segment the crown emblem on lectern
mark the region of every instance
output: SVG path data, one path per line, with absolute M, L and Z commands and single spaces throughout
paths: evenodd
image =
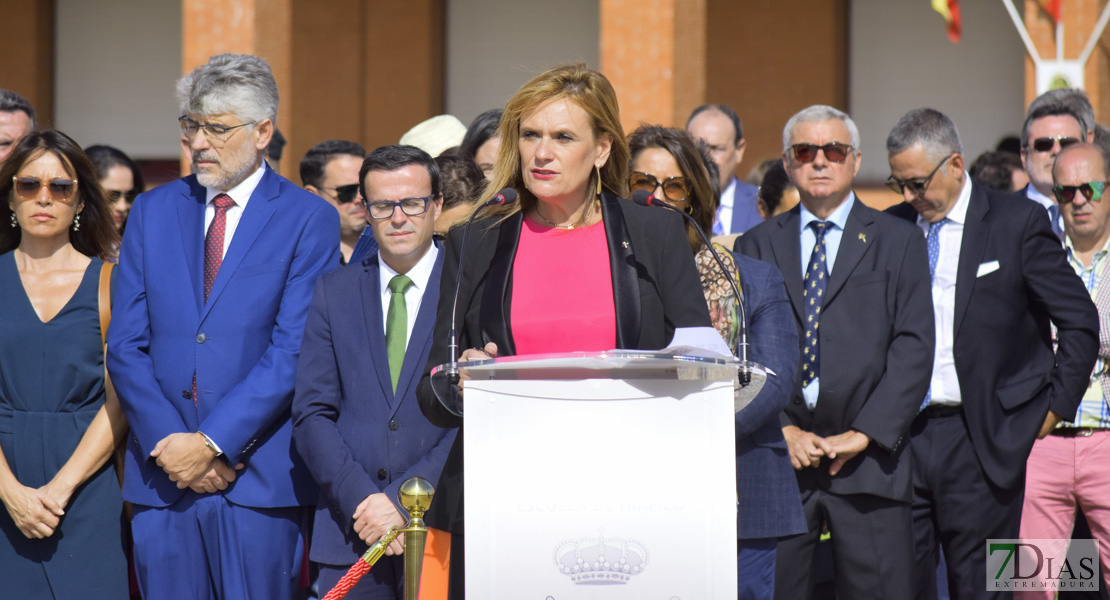
M 610 584 L 624 584 L 630 581 L 632 577 L 641 573 L 648 562 L 648 551 L 642 543 L 631 539 L 606 537 L 601 529 L 597 538 L 588 537 L 564 541 L 556 547 L 553 558 L 557 569 L 577 584 L 605 585 Z

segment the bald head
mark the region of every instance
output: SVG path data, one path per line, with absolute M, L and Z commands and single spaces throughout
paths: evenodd
M 1093 253 L 1104 247 L 1110 234 L 1110 198 L 1105 197 L 1110 191 L 1107 181 L 1110 170 L 1107 154 L 1097 146 L 1090 144 L 1075 144 L 1064 149 L 1056 158 L 1053 168 L 1054 191 L 1064 221 L 1065 231 L 1079 258 L 1085 264 L 1093 260 Z
M 1061 183 L 1061 178 L 1066 180 L 1073 179 L 1077 171 L 1082 171 L 1085 181 L 1102 181 L 1107 179 L 1110 174 L 1110 156 L 1098 146 L 1088 143 L 1078 143 L 1064 148 L 1057 156 L 1052 170 L 1054 185 L 1075 185 L 1075 183 Z

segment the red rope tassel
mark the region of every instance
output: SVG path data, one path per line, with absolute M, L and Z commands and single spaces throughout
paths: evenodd
M 401 533 L 399 528 L 393 527 L 386 535 L 370 546 L 366 552 L 348 571 L 327 594 L 323 600 L 339 600 L 345 597 L 358 582 L 384 554 L 387 546 Z
M 327 594 L 323 600 L 339 600 L 345 597 L 361 578 L 364 575 L 371 569 L 371 565 L 359 559 L 349 570 Z

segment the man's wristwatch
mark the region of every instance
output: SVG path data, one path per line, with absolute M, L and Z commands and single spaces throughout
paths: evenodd
M 198 433 L 204 438 L 204 442 L 206 446 L 214 452 L 216 458 L 223 456 L 223 452 L 215 443 L 212 439 L 202 432 L 198 431 Z

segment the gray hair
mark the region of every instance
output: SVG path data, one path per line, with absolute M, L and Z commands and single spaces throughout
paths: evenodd
M 0 89 L 0 112 L 14 112 L 21 111 L 25 113 L 29 118 L 32 129 L 36 127 L 35 113 L 34 109 L 28 100 L 16 92 L 4 89 Z
M 927 157 L 935 163 L 955 153 L 963 154 L 962 143 L 955 123 L 946 115 L 934 109 L 928 108 L 919 108 L 906 113 L 897 123 L 888 136 L 886 146 L 889 155 L 894 155 L 902 152 L 917 144 L 921 144 Z
M 1096 122 L 1095 112 L 1086 93 L 1082 89 L 1069 88 L 1050 90 L 1039 96 L 1031 103 L 1027 111 L 1027 116 L 1031 114 L 1045 106 L 1056 105 L 1067 107 L 1071 109 L 1079 121 L 1085 135 L 1087 131 L 1093 129 Z
M 825 121 L 834 119 L 842 121 L 849 130 L 850 138 L 850 144 L 857 153 L 860 151 L 860 139 L 858 129 L 855 123 L 846 113 L 827 105 L 813 105 L 802 110 L 791 117 L 786 124 L 783 131 L 783 153 L 790 148 L 790 140 L 793 130 L 799 123 L 808 122 Z
M 175 88 L 182 114 L 201 115 L 234 114 L 244 122 L 259 122 L 268 118 L 276 125 L 278 105 L 278 89 L 267 61 L 255 56 L 240 54 L 221 54 L 210 58 L 208 62 L 179 80 Z
M 1094 111 L 1085 92 L 1075 89 L 1059 89 L 1048 91 L 1037 98 L 1031 103 L 1027 111 L 1021 134 L 1021 145 L 1023 149 L 1028 146 L 1032 124 L 1039 119 L 1054 116 L 1070 116 L 1077 121 L 1081 129 L 1082 141 L 1090 141 L 1087 137 L 1088 130 L 1093 129 L 1095 124 L 1095 118 Z

